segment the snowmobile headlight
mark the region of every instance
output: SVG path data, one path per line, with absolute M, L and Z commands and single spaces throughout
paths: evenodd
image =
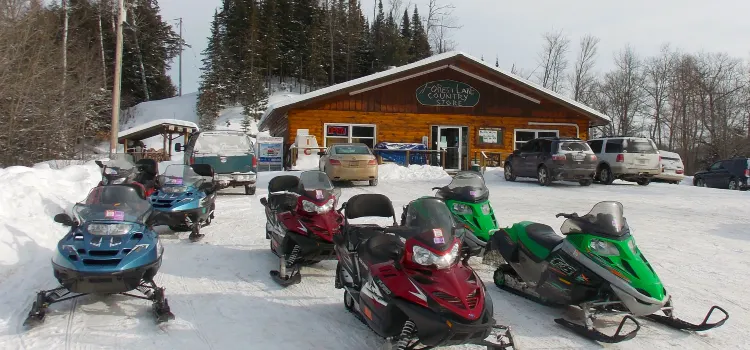
M 122 184 L 125 180 L 127 178 L 117 178 L 112 181 L 112 184 Z
M 491 208 L 489 203 L 486 203 L 482 205 L 481 209 L 483 214 L 485 215 L 489 215 L 491 211 Z
M 590 243 L 589 246 L 596 254 L 604 256 L 617 256 L 621 254 L 615 245 L 609 242 L 597 239 L 593 239 Z
M 472 209 L 465 204 L 461 203 L 454 203 L 453 206 L 453 211 L 459 214 L 463 215 L 467 215 L 472 213 Z
M 166 193 L 181 193 L 187 191 L 187 186 L 171 186 L 167 187 L 164 187 L 160 190 Z
M 435 265 L 438 269 L 442 269 L 450 267 L 455 262 L 459 252 L 459 244 L 455 243 L 449 252 L 443 255 L 437 255 L 425 248 L 414 244 L 412 251 L 412 260 L 416 263 L 425 266 Z
M 631 237 L 630 241 L 628 242 L 628 246 L 634 255 L 637 255 L 637 250 L 634 238 Z
M 302 201 L 303 209 L 304 210 L 311 213 L 315 213 L 322 214 L 331 211 L 333 208 L 335 203 L 335 199 L 331 199 L 323 205 L 319 206 L 312 202 L 305 200 Z
M 93 235 L 112 236 L 124 235 L 131 231 L 132 225 L 130 224 L 89 224 L 87 228 L 88 232 Z

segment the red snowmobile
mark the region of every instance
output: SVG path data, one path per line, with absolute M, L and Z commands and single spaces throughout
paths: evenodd
M 280 270 L 270 272 L 272 279 L 284 287 L 301 282 L 300 266 L 310 265 L 325 260 L 336 260 L 333 241 L 333 237 L 340 234 L 343 217 L 335 209 L 340 191 L 334 188 L 327 175 L 319 171 L 305 171 L 299 176 L 285 175 L 274 177 L 268 184 L 268 198 L 263 197 L 259 200 L 265 207 L 266 219 L 266 238 L 271 240 L 270 248 L 280 259 Z
M 480 278 L 467 263 L 470 255 L 468 251 L 461 249 L 462 241 L 455 234 L 457 227 L 444 201 L 433 197 L 424 197 L 407 204 L 403 225 L 397 226 L 393 206 L 388 198 L 379 194 L 361 194 L 353 197 L 341 206 L 345 216 L 343 234 L 334 238 L 339 259 L 335 288 L 344 289 L 344 306 L 378 334 L 387 339 L 391 348 L 399 350 L 470 344 L 485 346 L 489 349 L 515 349 L 509 327 L 496 324 L 493 314 L 493 305 Z M 386 227 L 370 224 L 362 225 L 350 224 L 349 220 L 362 217 L 393 217 L 393 226 Z

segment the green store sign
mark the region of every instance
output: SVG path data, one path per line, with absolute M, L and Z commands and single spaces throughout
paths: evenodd
M 478 91 L 468 84 L 451 80 L 441 80 L 429 82 L 417 88 L 416 97 L 420 104 L 427 106 L 467 107 L 475 107 L 479 101 L 480 95 Z

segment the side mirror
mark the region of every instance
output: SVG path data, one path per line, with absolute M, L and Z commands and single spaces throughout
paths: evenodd
M 324 151 L 320 151 L 316 153 L 320 156 L 325 156 L 326 154 L 326 152 Z
M 268 202 L 266 198 L 265 197 L 261 197 L 263 198 L 260 198 L 260 202 L 265 208 L 268 204 Z
M 181 143 L 175 143 L 174 148 L 175 152 L 180 152 L 182 151 L 182 147 Z
M 97 160 L 96 159 L 95 164 L 98 166 L 103 169 L 105 167 L 103 163 L 99 160 Z
M 61 224 L 65 226 L 69 226 L 71 227 L 76 226 L 76 222 L 67 214 L 63 213 L 59 214 L 58 214 L 54 217 L 54 221 Z

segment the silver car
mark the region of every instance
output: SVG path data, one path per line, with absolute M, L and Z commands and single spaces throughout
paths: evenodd
M 605 184 L 610 184 L 616 179 L 635 182 L 643 186 L 648 185 L 653 177 L 661 173 L 660 164 L 660 155 L 656 145 L 651 139 L 640 137 L 606 137 L 589 140 L 588 143 L 599 159 L 595 180 Z

